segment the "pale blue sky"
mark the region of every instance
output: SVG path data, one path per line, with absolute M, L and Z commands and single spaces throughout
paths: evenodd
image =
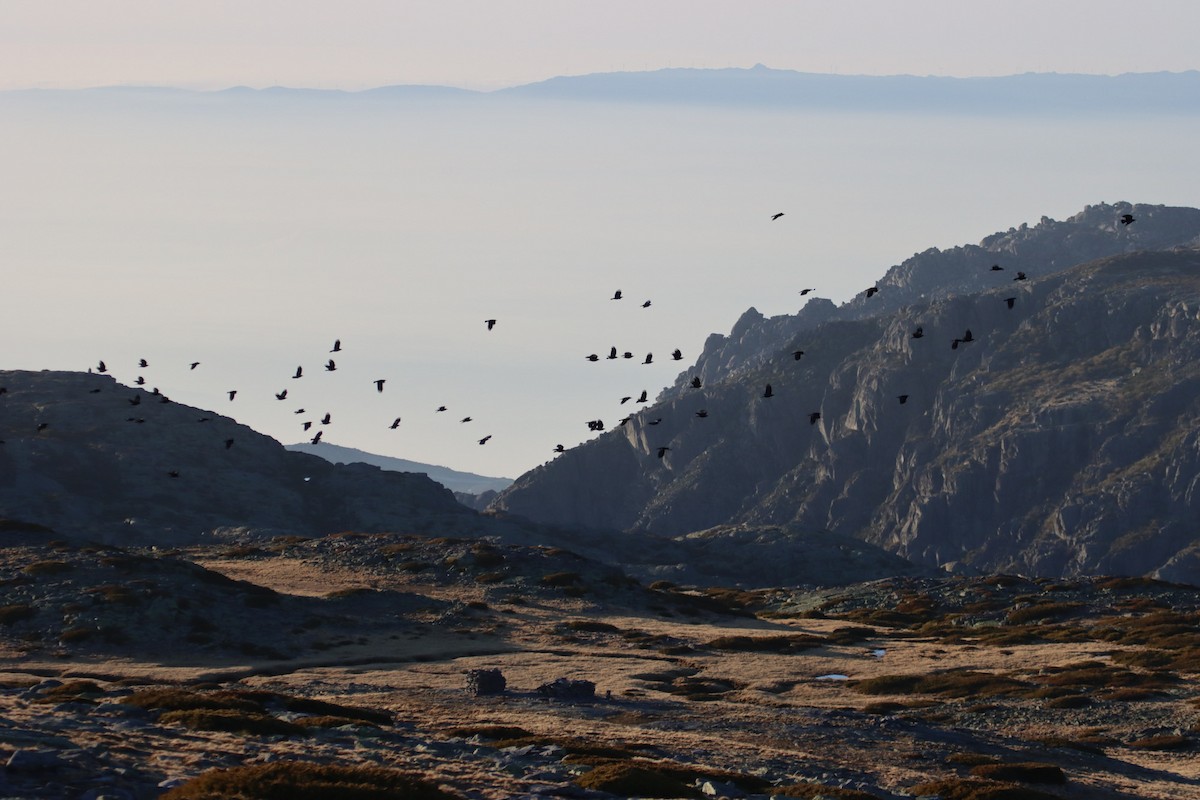
M 0 0 L 0 88 L 68 88 L 121 84 L 150 84 L 205 88 L 281 85 L 352 89 L 404 83 L 429 83 L 488 89 L 539 80 L 553 75 L 673 67 L 751 66 L 760 62 L 779 69 L 850 74 L 1002 75 L 1031 71 L 1105 73 L 1188 70 L 1200 67 L 1195 31 L 1200 30 L 1200 3 L 1190 0 L 913 0 L 798 0 L 789 3 L 760 0 L 612 0 L 602 3 L 565 0 L 215 0 L 187 3 L 158 0 Z

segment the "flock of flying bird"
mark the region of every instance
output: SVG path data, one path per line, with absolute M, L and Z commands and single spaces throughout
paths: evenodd
M 971 329 L 966 329 L 962 335 L 953 338 L 950 345 L 953 350 L 976 341 Z M 617 347 L 613 346 L 604 360 L 633 359 L 635 355 L 630 351 L 619 352 Z M 623 396 L 619 402 L 622 406 L 631 401 L 639 404 L 649 402 L 648 391 L 642 390 L 638 396 Z M 604 431 L 607 427 L 601 419 L 587 421 L 588 430 L 595 432 Z M 144 394 L 138 393 L 128 397 L 130 408 L 142 405 Z M 337 372 L 338 366 L 334 358 L 329 357 L 323 366 L 326 373 Z M 172 402 L 154 386 L 149 394 L 161 403 Z M 1127 212 L 1117 220 L 1121 225 L 1127 226 L 1137 220 Z M 773 386 L 767 382 L 761 396 L 766 400 L 775 396 Z M 376 391 L 383 394 L 387 378 L 378 378 L 373 381 Z M 328 427 L 332 422 L 332 414 L 326 411 L 317 424 Z M 912 340 L 925 338 L 924 327 L 918 326 L 911 333 Z M 822 418 L 819 410 L 808 413 L 809 424 L 814 425 Z M 277 401 L 287 401 L 289 394 L 287 387 L 274 394 Z M 695 376 L 688 382 L 691 389 L 703 388 L 700 376 Z M 318 430 L 311 437 L 310 442 L 315 445 L 321 443 L 324 430 Z M 305 377 L 303 365 L 296 367 L 292 380 L 299 380 Z M 868 300 L 880 291 L 879 286 L 870 286 L 864 293 Z M 337 354 L 342 352 L 342 341 L 337 339 L 328 353 Z M 662 459 L 671 448 L 667 446 L 656 446 L 657 458 Z M 1017 297 L 1011 296 L 1002 299 L 1008 309 L 1014 309 Z M 487 331 L 492 331 L 497 324 L 497 318 L 483 320 Z M 94 370 L 100 373 L 108 372 L 108 365 L 101 359 Z M 677 348 L 670 354 L 673 361 L 683 360 L 682 351 Z M 308 433 L 315 423 L 312 419 L 301 422 L 303 430 Z M 392 430 L 400 428 L 402 417 L 396 417 L 388 427 Z M 602 357 L 595 352 L 585 357 L 588 362 L 599 362 Z M 1023 271 L 1017 271 L 1012 281 L 1023 281 L 1028 278 Z M 805 351 L 797 349 L 791 354 L 797 362 L 805 355 Z M 489 433 L 478 440 L 478 445 L 486 445 L 493 437 Z M 710 415 L 702 408 L 694 412 L 697 418 L 704 419 Z M 624 296 L 622 290 L 616 290 L 610 300 L 622 300 Z M 144 376 L 139 374 L 134 382 L 138 387 L 146 385 Z M 653 353 L 647 353 L 641 364 L 653 364 Z M 145 358 L 138 360 L 138 368 L 144 370 L 150 366 Z M 238 394 L 238 390 L 228 390 L 227 395 L 230 402 L 234 401 Z M 648 426 L 658 425 L 663 421 L 661 417 L 645 421 Z M 232 437 L 224 440 L 225 449 L 233 448 L 235 441 Z M 909 400 L 909 394 L 901 394 L 896 397 L 901 405 Z M 143 423 L 145 418 L 130 415 L 128 422 Z M 47 429 L 50 423 L 40 422 L 36 428 L 39 433 Z M 634 416 L 630 415 L 621 419 L 617 425 L 626 425 Z M 1005 269 L 998 264 L 992 264 L 990 271 L 999 272 Z M 552 452 L 563 453 L 567 449 L 559 443 Z M 306 409 L 302 407 L 292 411 L 296 415 L 307 414 Z M 447 412 L 447 406 L 439 405 L 433 413 Z M 189 369 L 194 371 L 200 366 L 200 362 L 190 362 Z M 777 220 L 785 214 L 779 211 L 771 216 L 771 220 Z M 798 291 L 802 296 L 816 290 L 805 288 Z M 171 477 L 180 477 L 178 470 L 172 470 L 167 473 Z M 472 416 L 465 416 L 459 422 L 466 423 L 473 421 Z M 646 300 L 641 304 L 643 308 L 649 308 L 652 301 Z M 212 417 L 202 417 L 197 421 L 208 422 Z M 0 385 L 0 396 L 8 391 Z M 99 393 L 101 389 L 95 388 L 91 393 Z

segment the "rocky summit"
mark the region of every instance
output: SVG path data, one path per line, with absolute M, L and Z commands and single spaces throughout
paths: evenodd
M 1140 574 L 1191 582 L 1200 574 L 1194 521 L 1200 514 L 1200 393 L 1200 210 L 1120 204 L 1092 206 L 1063 223 L 1047 219 L 986 238 L 981 245 L 921 253 L 888 271 L 871 298 L 864 293 L 841 307 L 817 300 L 795 315 L 767 320 L 751 310 L 727 337 L 711 336 L 700 359 L 656 402 L 613 430 L 518 479 L 491 507 L 543 521 L 677 535 L 729 524 L 785 524 L 853 536 L 925 565 L 1052 576 L 1098 573 Z

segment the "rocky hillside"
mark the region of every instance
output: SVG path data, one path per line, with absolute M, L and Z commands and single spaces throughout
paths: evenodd
M 124 386 L 105 375 L 62 372 L 0 372 L 0 517 L 42 524 L 64 535 L 76 534 L 120 544 L 177 544 L 193 541 L 206 532 L 230 526 L 270 529 L 280 533 L 311 535 L 346 530 L 418 530 L 476 516 L 456 502 L 451 492 L 423 475 L 388 472 L 364 464 L 336 465 L 315 456 L 289 452 L 279 443 L 225 416 L 170 402 L 140 388 Z
M 1200 572 L 1200 544 L 1194 527 L 1200 508 L 1200 249 L 1185 247 L 1132 252 L 1070 266 L 1076 252 L 1089 259 L 1105 247 L 1121 254 L 1132 246 L 1173 246 L 1193 241 L 1200 230 L 1200 210 L 1136 206 L 1132 226 L 1116 224 L 1116 207 L 1091 208 L 1066 223 L 1044 223 L 991 237 L 979 247 L 921 254 L 888 272 L 877 295 L 828 311 L 822 324 L 809 324 L 799 317 L 739 322 L 733 336 L 710 343 L 696 368 L 704 387 L 692 390 L 685 380 L 627 423 L 519 479 L 492 507 L 547 521 L 676 535 L 724 524 L 786 524 L 847 534 L 924 564 L 1056 575 L 1087 573 L 1152 574 L 1192 582 Z

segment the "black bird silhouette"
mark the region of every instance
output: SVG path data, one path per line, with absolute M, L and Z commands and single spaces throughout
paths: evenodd
M 771 216 L 771 220 L 776 220 L 784 215 L 784 212 L 777 212 Z
M 620 400 L 619 404 L 623 404 L 627 402 L 632 399 L 632 396 L 625 396 Z
M 447 410 L 446 406 L 442 405 L 435 409 L 435 413 L 438 412 L 443 412 Z
M 565 452 L 565 447 L 561 444 L 557 444 L 553 452 L 560 453 Z
M 647 353 L 646 357 L 642 363 L 645 364 L 652 364 L 653 354 L 651 353 Z
M 139 359 L 139 368 L 144 368 L 148 367 L 148 362 L 147 360 L 143 358 L 144 359 Z
M 321 420 L 321 425 L 326 425 L 331 423 L 331 413 L 327 412 Z
M 586 360 L 593 362 L 597 362 L 599 360 L 599 356 L 596 354 L 592 354 L 585 356 Z
M 691 379 L 690 386 L 693 388 L 699 389 L 702 385 L 701 379 L 699 376 L 695 376 Z
M 89 390 L 89 393 L 100 393 L 102 390 L 99 388 L 96 388 Z M 0 393 L 4 393 L 2 392 L 0 392 Z
M 765 398 L 769 398 L 773 397 L 773 389 L 771 384 L 766 384 L 764 391 L 762 396 Z
M 190 367 L 191 371 L 195 369 L 199 366 L 201 362 L 196 361 L 198 362 L 191 362 Z
M 909 394 L 902 394 L 897 396 L 900 404 L 905 404 L 909 398 Z
M 336 353 L 341 351 L 341 343 L 340 339 L 336 339 L 330 352 Z
M 227 438 L 224 443 L 226 449 L 231 449 L 234 445 L 235 439 L 231 438 Z
M 478 441 L 479 445 L 484 445 L 493 437 L 490 434 L 485 436 Z
M 694 413 L 696 417 L 703 418 L 708 418 L 708 413 L 705 409 L 701 409 Z
M 463 418 L 459 422 L 464 423 L 472 421 L 472 417 L 468 416 Z
M 613 295 L 612 300 L 618 300 L 622 299 L 623 295 L 622 290 L 616 290 Z
M 961 339 L 956 337 L 952 341 L 951 349 L 957 350 L 959 345 L 962 341 Z
M 801 350 L 797 350 L 792 353 L 794 360 L 798 361 L 802 358 L 806 351 Z
M 643 390 L 635 402 L 642 403 L 647 402 L 647 390 Z
M 138 406 L 141 402 L 141 395 L 135 395 L 129 399 L 129 403 L 133 406 Z
M 969 343 L 975 341 L 971 329 L 967 328 L 962 338 L 962 343 Z
M 1022 271 L 1018 271 L 1016 275 L 1013 280 L 1018 281 L 1026 280 L 1026 274 Z
M 799 290 L 799 292 L 802 296 L 807 294 L 813 291 L 815 291 L 815 289 L 811 288 L 804 288 L 806 289 Z
M 618 352 L 615 346 L 611 348 L 610 353 L 606 358 L 610 360 L 614 360 L 618 358 Z
M 105 362 L 102 360 L 98 362 L 97 371 L 101 373 L 107 372 L 107 368 Z
M 306 409 L 302 408 L 295 410 L 293 413 L 298 415 L 299 414 L 305 413 Z
M 287 388 L 275 394 L 276 398 L 281 401 L 286 399 L 288 392 Z
M 378 392 L 382 394 L 384 385 L 386 379 L 378 379 L 374 381 Z
M 682 360 L 683 356 L 680 349 L 675 349 L 672 354 L 673 360 Z
M 587 423 L 590 430 L 595 431 L 603 431 L 605 428 L 605 423 L 601 420 L 594 420 Z
M 1130 213 L 1124 213 L 1120 218 L 1120 223 L 1126 226 L 1136 221 L 1136 220 Z
M 325 366 L 325 370 L 331 372 L 337 369 L 335 361 L 330 358 Z
M 622 356 L 623 358 L 627 359 L 631 359 L 633 358 L 633 354 L 629 351 L 625 351 Z
M 657 448 L 657 458 L 662 459 L 667 451 L 668 451 L 672 448 L 665 446 L 661 446 Z
M 809 413 L 809 419 L 810 425 L 815 424 L 821 417 L 821 413 L 818 411 Z
M 171 470 L 167 473 L 170 478 L 178 478 L 180 475 L 179 471 L 175 470 Z
M 202 417 L 197 420 L 197 421 L 202 423 L 207 422 L 209 422 L 213 419 L 210 417 Z
M 642 306 L 643 308 L 647 308 L 651 306 L 651 300 L 647 300 L 643 302 Z
M 237 390 L 231 390 L 229 391 L 228 392 L 228 396 L 230 401 L 233 401 L 237 393 Z
M 661 423 L 662 422 L 662 418 L 660 417 L 646 423 L 649 425 L 657 425 Z
M 157 387 L 153 387 L 151 391 L 152 395 L 157 396 L 160 394 L 159 390 Z
M 1009 297 L 1003 299 L 1008 309 L 1012 309 L 1015 303 L 1016 297 Z
M 296 368 L 295 374 L 291 377 L 294 379 L 298 379 L 302 377 L 303 373 L 301 365 Z
M 990 271 L 1003 271 L 1004 269 L 1003 267 L 998 264 L 994 264 L 990 267 Z
M 398 417 L 391 423 L 390 429 L 397 429 L 399 426 L 402 418 Z
M 624 426 L 633 418 L 630 416 L 626 416 L 620 420 L 618 424 L 622 426 Z
M 922 338 L 924 335 L 923 326 L 919 326 L 912 332 L 912 338 Z
M 318 431 L 315 436 L 311 440 L 311 444 L 315 445 L 320 443 L 323 431 Z
M 145 378 L 139 375 L 135 381 L 135 384 L 140 386 L 145 384 Z
M 43 422 L 38 424 L 37 429 L 38 432 L 42 432 L 49 427 L 49 423 Z
M 866 297 L 869 298 L 873 296 L 874 294 L 878 293 L 879 289 L 876 285 L 872 287 L 869 287 L 866 291 Z
M 491 331 L 496 324 L 497 320 L 495 319 L 489 319 L 485 320 L 487 330 Z
M 305 421 L 303 424 L 303 429 L 304 431 L 308 431 L 311 427 L 313 423 L 310 421 Z

